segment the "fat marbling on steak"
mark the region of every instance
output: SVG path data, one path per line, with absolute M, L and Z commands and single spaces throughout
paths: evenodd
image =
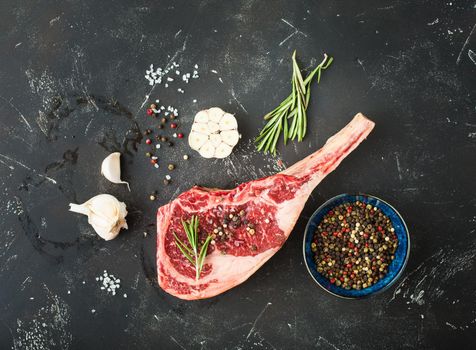
M 244 183 L 231 190 L 205 188 L 196 186 L 181 194 L 174 200 L 158 209 L 157 218 L 157 259 L 158 281 L 161 288 L 170 294 L 182 299 L 192 300 L 213 297 L 245 281 L 281 248 L 292 230 L 310 194 L 323 178 L 337 167 L 344 158 L 364 140 L 374 127 L 374 123 L 359 113 L 339 132 L 328 140 L 322 148 L 280 173 L 264 178 Z M 176 246 L 174 232 L 183 242 L 187 241 L 181 220 L 189 220 L 193 214 L 199 217 L 199 235 L 202 240 L 212 233 L 216 236 L 209 246 L 203 269 L 199 279 L 195 280 L 195 269 Z M 230 215 L 239 217 L 238 224 L 229 219 Z

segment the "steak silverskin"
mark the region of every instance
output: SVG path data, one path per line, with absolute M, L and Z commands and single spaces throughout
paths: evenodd
M 192 300 L 208 298 L 224 292 L 244 282 L 281 248 L 291 232 L 311 192 L 349 154 L 366 138 L 374 127 L 374 123 L 360 113 L 339 132 L 329 139 L 321 149 L 281 172 L 271 176 L 244 183 L 233 189 L 225 190 L 200 187 L 196 186 L 181 194 L 174 200 L 158 209 L 157 218 L 157 260 L 158 282 L 161 288 L 168 293 L 181 299 Z M 174 238 L 174 233 L 183 241 L 187 241 L 181 220 L 188 220 L 194 215 L 199 217 L 199 236 L 202 241 L 209 235 L 213 235 L 199 280 L 195 280 L 195 269 L 178 248 Z

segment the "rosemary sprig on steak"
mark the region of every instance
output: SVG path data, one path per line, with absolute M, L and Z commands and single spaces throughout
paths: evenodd
M 264 116 L 264 120 L 269 120 L 255 140 L 258 151 L 269 152 L 275 155 L 277 143 L 282 132 L 285 146 L 288 140 L 295 140 L 297 136 L 298 143 L 302 141 L 306 133 L 307 125 L 307 118 L 306 111 L 308 107 L 310 98 L 310 84 L 317 73 L 317 82 L 319 83 L 322 71 L 328 68 L 334 59 L 324 54 L 324 58 L 320 64 L 303 80 L 300 69 L 296 60 L 296 51 L 294 51 L 292 58 L 293 65 L 292 86 L 292 93 L 276 108 Z M 288 119 L 292 119 L 289 126 Z
M 209 234 L 203 244 L 199 249 L 199 232 L 198 228 L 199 222 L 197 216 L 193 216 L 189 221 L 182 220 L 182 224 L 187 237 L 188 242 L 186 243 L 180 240 L 174 232 L 175 241 L 176 245 L 182 253 L 190 262 L 195 268 L 196 274 L 196 280 L 200 279 L 200 275 L 204 264 L 208 246 L 212 238 Z

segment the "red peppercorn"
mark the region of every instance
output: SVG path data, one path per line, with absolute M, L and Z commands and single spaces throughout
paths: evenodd
M 155 159 L 151 159 L 150 162 L 152 164 L 156 164 L 157 162 L 157 160 Z
M 149 107 L 146 111 L 147 115 L 151 116 L 154 115 L 154 111 L 150 108 Z
M 184 137 L 184 134 L 182 133 L 178 133 L 177 137 L 181 139 L 182 138 Z
M 333 285 L 334 284 L 336 279 L 335 278 L 331 278 L 330 281 Z
M 177 124 L 176 123 L 172 123 L 170 124 L 171 128 L 175 129 L 176 127 L 177 129 Z
M 351 262 L 350 264 L 349 262 L 346 266 L 347 268 L 351 268 L 352 266 Z
M 150 145 L 152 143 L 151 139 L 146 139 L 146 142 L 145 140 L 146 144 Z

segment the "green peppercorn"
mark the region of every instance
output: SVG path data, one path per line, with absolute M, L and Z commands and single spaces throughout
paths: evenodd
M 174 170 L 175 168 L 174 164 L 168 164 L 168 170 Z

